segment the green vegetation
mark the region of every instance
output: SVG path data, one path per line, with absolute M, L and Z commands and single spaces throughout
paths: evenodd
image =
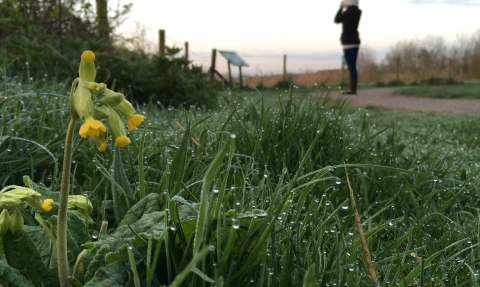
M 52 0 L 0 0 L 0 48 L 2 48 L 1 64 L 10 74 L 23 79 L 30 78 L 34 80 L 63 83 L 67 79 L 75 78 L 78 70 L 78 57 L 84 50 L 93 50 L 96 55 L 98 81 L 114 87 L 126 95 L 129 100 L 132 96 L 139 102 L 145 103 L 150 101 L 168 107 L 190 106 L 211 108 L 216 105 L 218 96 L 216 83 L 207 82 L 207 76 L 202 69 L 179 55 L 180 48 L 166 47 L 165 55 L 159 56 L 146 53 L 141 45 L 142 39 L 138 37 L 126 39 L 115 34 L 115 29 L 127 16 L 130 10 L 131 3 L 110 12 L 107 23 L 98 23 L 91 19 L 104 19 L 95 14 L 95 8 L 89 1 L 79 0 L 60 1 Z M 107 0 L 96 0 L 97 5 L 102 2 L 106 4 Z M 126 49 L 133 45 L 135 49 Z
M 221 107 L 209 112 L 197 109 L 159 109 L 153 102 L 135 107 L 147 117 L 144 127 L 130 132 L 131 145 L 121 149 L 109 145 L 104 153 L 97 152 L 94 142 L 74 137 L 71 194 L 86 195 L 92 202 L 91 224 L 85 224 L 85 217 L 69 212 L 69 262 L 76 278 L 71 281 L 74 286 L 105 286 L 109 281 L 122 286 L 199 286 L 212 284 L 230 286 L 372 286 L 357 234 L 349 201 L 344 162 L 347 167 L 376 271 L 381 286 L 410 286 L 424 282 L 429 286 L 473 286 L 477 284 L 480 224 L 478 208 L 479 146 L 476 138 L 478 117 L 399 113 L 347 109 L 344 103 L 312 98 L 300 88 L 294 93 L 284 91 L 247 94 L 225 93 Z M 2 97 L 0 101 L 0 186 L 26 184 L 46 197 L 54 199 L 52 211 L 39 213 L 24 212 L 25 224 L 20 234 L 14 235 L 9 231 L 3 238 L 4 260 L 0 261 L 0 280 L 12 286 L 57 286 L 56 275 L 50 272 L 52 249 L 45 229 L 39 225 L 39 221 L 52 228 L 56 223 L 63 142 L 69 117 L 68 88 L 39 81 L 23 86 L 16 78 L 6 77 L 1 79 Z M 108 221 L 108 228 L 100 230 L 103 220 Z
M 115 24 L 105 22 L 98 33 L 91 5 L 83 1 L 42 1 L 0 1 L 0 44 L 4 50 L 0 73 L 0 218 L 0 284 L 6 286 L 59 286 L 56 250 L 58 239 L 56 231 L 64 220 L 58 216 L 66 133 L 70 118 L 69 84 L 78 71 L 78 55 L 85 49 L 96 50 L 97 79 L 104 80 L 110 89 L 122 91 L 146 119 L 142 125 L 126 134 L 120 118 L 107 124 L 110 134 L 115 127 L 119 138 L 132 140 L 128 147 L 115 147 L 113 139 L 103 138 L 98 143 L 78 137 L 80 122 L 74 127 L 72 163 L 69 198 L 66 260 L 72 286 L 372 286 L 350 205 L 346 169 L 352 186 L 375 269 L 381 286 L 478 286 L 480 231 L 478 184 L 479 172 L 478 116 L 429 115 L 418 113 L 397 113 L 347 108 L 345 102 L 312 97 L 312 93 L 329 92 L 329 87 L 305 86 L 239 92 L 230 90 L 218 93 L 199 68 L 178 56 L 179 49 L 169 48 L 162 57 L 125 49 L 112 33 Z M 94 99 L 97 106 L 111 108 L 103 117 L 115 117 L 115 108 L 126 99 L 115 92 L 109 100 Z M 29 188 L 29 203 L 11 207 L 13 191 L 22 196 L 25 186 Z M 129 11 L 127 5 L 108 20 L 119 20 Z M 475 90 L 479 85 L 462 85 L 447 88 Z M 90 113 L 80 100 L 75 109 Z M 93 83 L 89 91 L 104 89 Z M 66 21 L 73 25 L 55 25 Z
M 394 94 L 412 96 L 422 97 L 441 98 L 471 98 L 476 99 L 480 98 L 480 84 L 476 83 L 469 84 L 457 85 L 433 86 L 420 86 L 405 88 L 400 89 L 394 92 Z

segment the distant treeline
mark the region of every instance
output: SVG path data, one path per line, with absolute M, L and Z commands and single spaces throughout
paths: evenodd
M 453 78 L 460 81 L 474 79 L 480 79 L 480 29 L 469 37 L 465 36 L 461 36 L 453 43 L 447 44 L 443 37 L 439 37 L 429 36 L 424 39 L 419 41 L 409 40 L 400 41 L 390 48 L 385 58 L 380 62 L 376 61 L 370 48 L 366 47 L 361 47 L 358 60 L 358 66 L 363 81 L 382 81 L 385 77 L 391 78 L 396 76 L 398 70 L 400 80 L 406 81 L 421 80 L 429 78 Z

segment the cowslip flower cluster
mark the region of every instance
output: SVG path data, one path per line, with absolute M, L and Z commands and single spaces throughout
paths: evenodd
M 94 64 L 95 56 L 92 51 L 85 51 L 81 57 L 79 72 L 79 77 L 75 80 L 74 85 L 75 91 L 73 92 L 70 100 L 72 115 L 79 118 L 84 121 L 79 130 L 79 135 L 83 138 L 91 138 L 95 143 L 99 151 L 102 152 L 106 150 L 107 142 L 107 129 L 101 120 L 105 120 L 109 132 L 113 137 L 115 145 L 119 147 L 123 147 L 129 145 L 131 140 L 127 137 L 125 125 L 119 114 L 126 120 L 128 129 L 132 130 L 145 120 L 145 116 L 137 114 L 131 103 L 125 99 L 124 95 L 108 89 L 105 84 L 94 82 L 96 74 L 96 70 Z M 101 96 L 100 100 L 97 100 L 97 96 Z
M 19 233 L 23 227 L 24 221 L 21 211 L 23 209 L 28 205 L 34 208 L 45 211 L 49 211 L 53 208 L 51 205 L 53 201 L 52 199 L 43 199 L 41 194 L 29 188 L 13 185 L 6 187 L 0 191 L 0 209 L 4 209 L 0 214 L 0 236 L 4 236 L 7 232 L 10 229 L 13 234 Z

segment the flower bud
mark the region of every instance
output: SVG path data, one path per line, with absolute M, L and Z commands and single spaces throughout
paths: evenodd
M 99 120 L 108 118 L 110 112 L 109 108 L 105 105 L 97 105 L 96 110 L 95 108 L 94 118 Z
M 81 79 L 79 79 L 77 87 L 70 100 L 71 105 L 71 109 L 75 110 L 76 113 L 82 120 L 92 116 L 94 112 L 94 105 L 91 92 L 89 88 L 89 84 Z
M 86 51 L 82 53 L 79 71 L 79 75 L 80 79 L 90 82 L 93 82 L 95 78 L 96 74 L 96 70 L 94 64 L 95 56 L 93 52 L 91 51 Z
M 18 209 L 15 208 L 13 211 L 12 215 L 11 215 L 9 220 L 10 226 L 9 226 L 11 231 L 13 234 L 17 234 L 20 233 L 24 224 L 24 219 L 21 213 Z
M 111 90 L 107 89 L 105 89 L 105 96 L 100 100 L 111 106 L 116 106 L 125 100 L 125 98 L 123 94 L 115 92 Z
M 7 232 L 9 228 L 10 224 L 9 220 L 10 218 L 9 213 L 7 209 L 3 209 L 3 210 L 0 214 L 0 237 L 3 237 Z
M 8 186 L 0 191 L 0 209 L 12 209 L 16 208 L 18 209 L 22 209 L 26 207 L 27 203 L 29 204 L 35 201 L 35 197 L 39 197 L 41 200 L 41 194 L 29 188 L 13 185 Z
M 85 196 L 81 195 L 72 195 L 68 196 L 68 209 L 78 210 L 82 210 L 82 211 L 87 213 L 91 213 L 93 209 L 92 203 Z

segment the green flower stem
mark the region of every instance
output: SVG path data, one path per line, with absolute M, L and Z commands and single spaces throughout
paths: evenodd
M 72 115 L 67 130 L 65 142 L 63 166 L 62 171 L 62 178 L 58 213 L 57 224 L 57 256 L 58 272 L 60 284 L 61 287 L 69 287 L 70 285 L 68 279 L 69 274 L 67 252 L 67 217 L 68 201 L 70 177 L 73 139 L 75 124 L 78 118 L 76 115 Z

